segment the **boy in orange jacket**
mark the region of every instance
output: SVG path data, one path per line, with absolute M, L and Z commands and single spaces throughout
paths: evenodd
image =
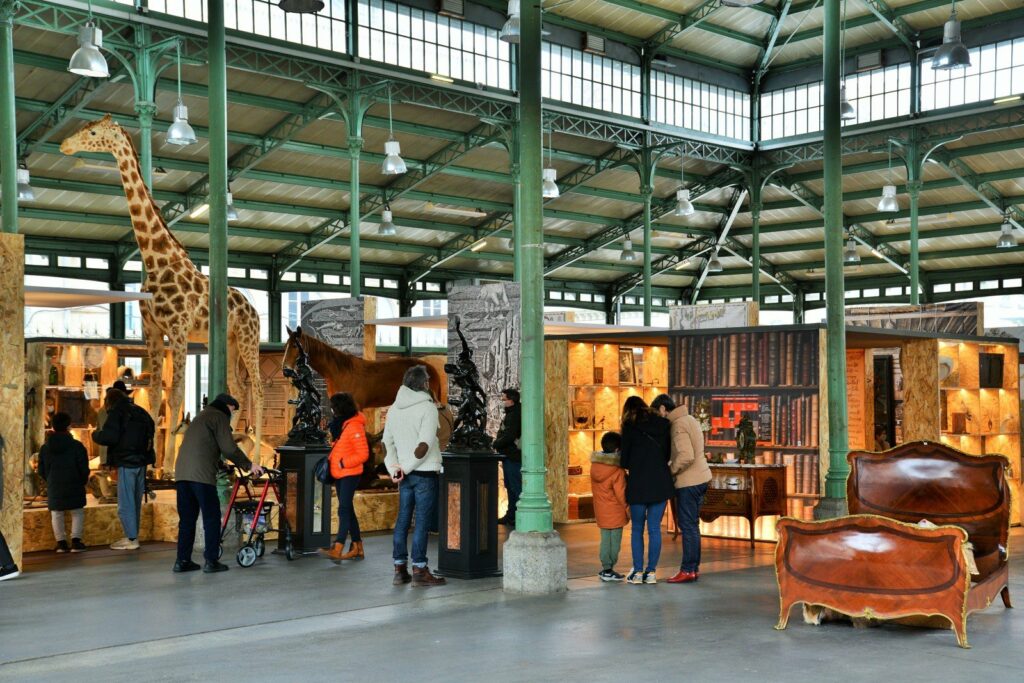
M 598 576 L 603 581 L 622 581 L 625 577 L 613 569 L 617 561 L 624 527 L 628 521 L 628 508 L 625 498 L 625 472 L 620 463 L 621 436 L 615 432 L 608 432 L 603 435 L 601 442 L 602 451 L 594 452 L 591 457 L 591 467 L 590 474 L 595 515 L 600 532 L 600 557 L 602 569 Z

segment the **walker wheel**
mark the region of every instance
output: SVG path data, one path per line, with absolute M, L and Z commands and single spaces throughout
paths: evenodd
M 247 568 L 252 566 L 255 562 L 257 558 L 257 551 L 251 545 L 246 545 L 239 549 L 236 555 L 236 560 L 241 567 Z
M 264 537 L 261 535 L 256 538 L 254 543 L 254 547 L 259 558 L 264 556 L 266 546 L 265 545 Z
M 223 545 L 224 544 L 219 544 L 218 549 L 218 561 L 222 558 L 224 550 Z
M 285 555 L 287 560 L 291 561 L 295 559 L 295 555 L 294 550 L 292 544 L 290 540 L 287 540 L 285 546 Z

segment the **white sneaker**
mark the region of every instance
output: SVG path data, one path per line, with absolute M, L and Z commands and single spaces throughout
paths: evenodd
M 131 540 L 127 538 L 123 538 L 111 544 L 111 549 L 118 550 L 134 550 L 140 547 L 138 540 Z

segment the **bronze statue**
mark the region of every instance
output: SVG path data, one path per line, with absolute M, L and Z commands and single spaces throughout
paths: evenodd
M 294 368 L 283 367 L 283 374 L 291 380 L 298 393 L 297 399 L 288 399 L 288 403 L 296 406 L 291 429 L 288 434 L 287 445 L 322 445 L 326 443 L 326 433 L 321 429 L 322 419 L 321 396 L 314 384 L 313 372 L 308 363 L 308 357 L 301 343 L 296 341 L 297 352 Z
M 462 344 L 456 363 L 447 363 L 444 367 L 445 371 L 460 390 L 460 395 L 456 398 L 450 398 L 449 403 L 458 408 L 449 449 L 453 451 L 491 451 L 492 438 L 486 432 L 487 422 L 486 395 L 479 383 L 479 372 L 473 360 L 473 354 L 461 329 L 461 318 L 455 316 L 455 327 Z

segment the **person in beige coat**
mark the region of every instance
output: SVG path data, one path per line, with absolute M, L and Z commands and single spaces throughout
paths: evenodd
M 680 570 L 676 575 L 668 579 L 668 583 L 689 583 L 698 580 L 701 554 L 701 540 L 699 528 L 699 511 L 712 476 L 704 452 L 704 438 L 698 421 L 690 414 L 685 406 L 676 406 L 671 397 L 663 393 L 655 398 L 650 406 L 670 421 L 671 447 L 670 469 L 673 475 L 677 504 L 677 517 L 683 544 L 683 552 Z

